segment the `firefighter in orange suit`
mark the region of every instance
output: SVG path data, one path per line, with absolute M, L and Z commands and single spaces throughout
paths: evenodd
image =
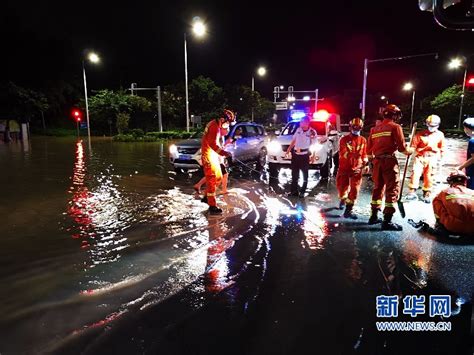
M 363 127 L 363 121 L 359 118 L 355 118 L 349 122 L 350 134 L 341 138 L 339 150 L 339 167 L 336 178 L 336 183 L 339 195 L 341 210 L 345 204 L 346 208 L 344 214 L 345 218 L 357 219 L 357 217 L 353 212 L 353 207 L 360 191 L 363 171 L 368 164 L 367 151 L 367 142 L 365 138 L 360 135 Z
M 223 210 L 217 207 L 216 198 L 216 187 L 222 178 L 221 165 L 220 167 L 219 155 L 226 157 L 230 157 L 230 154 L 221 148 L 221 129 L 228 129 L 230 124 L 232 124 L 235 120 L 235 114 L 229 110 L 224 110 L 222 117 L 210 121 L 207 125 L 204 132 L 201 145 L 203 170 L 206 178 L 206 194 L 201 201 L 208 203 L 210 214 L 221 214 Z
M 398 199 L 400 187 L 399 168 L 398 161 L 395 155 L 396 150 L 407 155 L 411 154 L 413 150 L 406 146 L 404 135 L 401 126 L 397 123 L 401 117 L 401 111 L 396 105 L 390 104 L 383 109 L 383 120 L 381 124 L 373 128 L 369 136 L 367 149 L 369 154 L 373 160 L 373 167 L 372 178 L 374 182 L 371 205 L 372 209 L 372 213 L 368 224 L 376 224 L 381 222 L 378 217 L 378 212 L 381 208 L 383 196 L 385 195 L 385 207 L 383 212 L 384 216 L 382 224 L 382 230 L 393 230 L 398 231 L 403 230 L 401 226 L 392 222 L 392 218 L 395 212 L 395 205 Z
M 433 185 L 433 173 L 437 160 L 441 158 L 444 150 L 445 143 L 444 134 L 438 130 L 441 120 L 439 116 L 435 115 L 431 115 L 425 120 L 427 129 L 416 134 L 412 141 L 411 145 L 415 150 L 415 155 L 413 169 L 411 179 L 409 185 L 410 191 L 406 199 L 413 201 L 418 199 L 416 192 L 419 186 L 419 181 L 422 174 L 423 176 L 423 201 L 427 203 L 431 202 L 430 199 L 431 190 Z
M 474 237 L 474 191 L 466 187 L 468 178 L 464 173 L 459 171 L 450 174 L 447 180 L 451 186 L 440 192 L 433 200 L 433 208 L 437 222 L 436 229 L 446 230 L 447 234 L 462 235 Z

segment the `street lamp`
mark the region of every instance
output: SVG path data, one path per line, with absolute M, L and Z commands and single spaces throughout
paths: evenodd
M 366 58 L 364 59 L 363 82 L 362 92 L 361 113 L 361 117 L 363 121 L 365 119 L 366 111 L 366 100 L 368 72 L 368 64 L 377 62 L 396 61 L 409 59 L 428 56 L 434 56 L 438 60 L 438 53 L 425 53 L 427 54 L 422 54 L 405 56 L 388 58 L 374 59 L 370 59 Z
M 86 117 L 88 136 L 89 148 L 91 144 L 90 125 L 89 115 L 88 104 L 88 100 L 87 83 L 85 65 L 85 61 L 83 58 L 82 62 L 83 72 L 84 90 L 85 94 L 86 116 Z M 94 64 L 98 64 L 100 62 L 100 58 L 96 53 L 92 52 L 91 52 L 87 54 L 86 59 L 90 62 Z
M 457 69 L 461 67 L 462 65 L 465 68 L 464 73 L 463 80 L 461 97 L 460 104 L 459 114 L 458 129 L 462 128 L 461 127 L 462 116 L 463 108 L 463 103 L 465 94 L 465 90 L 467 73 L 468 66 L 467 64 L 467 60 L 464 56 L 463 58 L 453 58 L 448 64 L 448 68 L 451 69 Z
M 190 126 L 189 103 L 188 80 L 188 75 L 187 52 L 187 42 L 186 33 L 184 33 L 184 50 L 185 72 L 185 93 L 186 115 L 186 129 L 189 133 Z M 201 37 L 205 36 L 206 32 L 207 32 L 205 24 L 198 18 L 200 17 L 195 17 L 193 20 L 192 31 L 196 37 Z
M 414 104 L 415 102 L 415 94 L 414 85 L 410 82 L 408 82 L 404 84 L 403 89 L 405 91 L 412 91 L 412 98 L 411 109 L 410 124 L 410 128 L 412 127 L 413 123 Z
M 267 71 L 265 67 L 261 66 L 257 69 L 257 75 L 261 77 L 265 76 Z M 255 78 L 253 74 L 252 77 L 252 92 L 255 91 Z M 253 123 L 254 119 L 254 112 L 253 103 L 252 101 L 252 107 L 251 120 Z

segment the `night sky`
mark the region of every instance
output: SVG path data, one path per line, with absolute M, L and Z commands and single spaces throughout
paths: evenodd
M 420 92 L 426 94 L 460 81 L 462 73 L 449 72 L 446 68 L 447 59 L 459 53 L 467 54 L 474 53 L 474 33 L 449 31 L 438 26 L 430 13 L 420 11 L 416 0 L 392 1 L 322 1 L 301 2 L 231 1 L 128 1 L 125 5 L 115 1 L 29 1 L 2 1 L 1 23 L 2 51 L 1 80 L 8 79 L 25 86 L 42 87 L 52 80 L 80 80 L 82 54 L 85 49 L 95 49 L 103 59 L 101 66 L 88 68 L 90 89 L 129 87 L 132 81 L 142 86 L 164 85 L 184 80 L 183 33 L 188 30 L 193 16 L 199 16 L 206 21 L 210 32 L 203 41 L 190 38 L 188 47 L 190 78 L 201 74 L 210 77 L 220 84 L 245 84 L 250 86 L 252 73 L 260 64 L 268 68 L 267 77 L 256 80 L 256 88 L 269 98 L 274 85 L 294 85 L 296 90 L 320 88 L 322 96 L 340 94 L 349 89 L 360 89 L 362 82 L 363 57 L 379 58 L 439 51 L 440 59 L 426 58 L 392 64 L 388 63 L 370 65 L 369 84 L 371 92 L 380 92 L 393 97 L 400 94 L 400 87 L 404 81 L 413 80 Z

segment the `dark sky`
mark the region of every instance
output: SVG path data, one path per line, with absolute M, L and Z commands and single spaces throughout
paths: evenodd
M 142 86 L 164 85 L 184 79 L 183 36 L 194 15 L 205 19 L 210 32 L 204 40 L 189 39 L 189 64 L 190 78 L 202 74 L 211 77 L 220 84 L 250 84 L 253 71 L 262 64 L 268 68 L 268 76 L 256 82 L 257 89 L 270 98 L 272 87 L 277 84 L 294 85 L 297 90 L 320 88 L 322 96 L 341 93 L 346 89 L 361 88 L 363 57 L 376 58 L 432 52 L 440 52 L 440 59 L 427 58 L 397 63 L 371 64 L 368 84 L 372 92 L 378 91 L 397 96 L 403 81 L 414 80 L 419 90 L 426 93 L 462 80 L 459 73 L 447 72 L 446 65 L 448 58 L 458 53 L 474 53 L 474 33 L 448 31 L 436 25 L 431 14 L 418 10 L 417 0 L 389 1 L 289 1 L 283 2 L 251 1 L 127 1 L 124 5 L 117 1 L 8 1 L 2 1 L 2 10 L 0 15 L 2 43 L 1 79 L 9 79 L 24 85 L 39 87 L 53 79 L 70 80 L 81 75 L 81 57 L 84 49 L 95 49 L 104 59 L 99 67 L 87 69 L 90 89 L 128 87 L 132 81 Z

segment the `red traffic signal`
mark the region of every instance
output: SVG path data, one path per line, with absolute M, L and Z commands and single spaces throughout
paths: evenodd
M 466 79 L 465 85 L 468 92 L 474 92 L 474 75 L 469 75 Z
M 72 112 L 73 119 L 77 122 L 80 122 L 82 119 L 82 113 L 81 111 L 77 109 L 73 109 Z

